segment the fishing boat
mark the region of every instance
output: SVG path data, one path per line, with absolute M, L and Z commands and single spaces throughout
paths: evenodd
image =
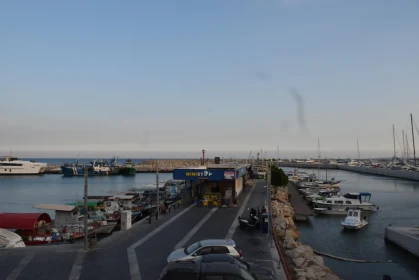
M 119 169 L 119 174 L 124 175 L 131 176 L 135 175 L 136 169 L 135 170 L 135 165 L 132 161 L 131 159 L 127 159 L 124 165 L 122 165 Z
M 357 230 L 367 225 L 368 223 L 367 218 L 365 215 L 361 220 L 361 210 L 359 209 L 351 209 L 347 211 L 347 216 L 344 221 L 341 222 L 341 226 L 342 225 L 344 229 L 350 229 Z
M 8 229 L 12 231 L 21 237 L 25 245 L 29 246 L 50 244 L 55 243 L 62 242 L 62 238 L 58 232 L 52 230 L 51 224 L 51 220 L 50 216 L 46 213 L 2 213 L 0 216 L 0 228 Z
M 61 170 L 62 170 L 63 176 L 84 176 L 85 169 L 89 170 L 88 171 L 88 175 L 90 176 L 94 175 L 93 168 L 91 165 L 84 164 L 80 164 L 79 161 L 78 157 L 74 162 L 70 163 L 66 163 L 60 166 Z

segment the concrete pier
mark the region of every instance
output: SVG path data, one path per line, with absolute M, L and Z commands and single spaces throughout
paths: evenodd
M 419 227 L 394 227 L 390 226 L 385 229 L 385 239 L 399 246 L 408 251 L 417 257 L 419 257 Z
M 295 183 L 291 182 L 288 185 L 288 192 L 291 196 L 290 198 L 290 202 L 295 211 L 296 217 L 295 216 L 296 221 L 307 221 L 309 216 L 313 216 L 312 212 L 304 200 L 299 194 Z

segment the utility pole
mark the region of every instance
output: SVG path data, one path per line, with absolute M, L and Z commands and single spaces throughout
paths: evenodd
M 158 162 L 156 159 L 156 177 L 157 193 L 157 220 L 159 217 L 160 207 L 159 202 L 160 204 L 159 199 L 159 183 L 158 166 Z
M 410 114 L 411 120 L 411 127 L 412 133 L 413 147 L 414 161 L 414 165 L 416 168 L 416 159 L 415 144 L 414 136 L 413 125 L 413 120 L 412 113 Z
M 84 248 L 86 252 L 88 249 L 88 205 L 88 169 L 86 166 L 84 169 L 84 211 L 85 209 L 84 218 Z

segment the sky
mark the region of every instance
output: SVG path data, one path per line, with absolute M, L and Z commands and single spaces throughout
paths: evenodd
M 102 156 L 115 153 L 121 156 L 145 157 L 198 156 L 203 148 L 211 156 L 248 156 L 251 150 L 254 157 L 261 148 L 271 156 L 276 156 L 278 147 L 280 157 L 317 157 L 319 141 L 321 157 L 357 157 L 357 138 L 361 156 L 391 156 L 393 148 L 392 125 L 396 128 L 398 155 L 402 145 L 402 130 L 409 131 L 408 140 L 411 146 L 410 113 L 419 122 L 419 1 L 410 0 L 371 0 L 367 1 L 311 0 L 111 1 L 1 1 L 0 6 L 0 153 L 26 157 L 49 157 Z

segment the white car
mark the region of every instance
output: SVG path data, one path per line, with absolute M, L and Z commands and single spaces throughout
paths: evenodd
M 234 241 L 235 240 L 213 239 L 208 239 L 197 242 L 186 248 L 182 248 L 174 251 L 168 256 L 167 261 L 168 263 L 177 261 L 181 261 L 194 259 L 200 256 L 211 254 L 228 254 L 238 259 L 242 259 L 242 253 Z

